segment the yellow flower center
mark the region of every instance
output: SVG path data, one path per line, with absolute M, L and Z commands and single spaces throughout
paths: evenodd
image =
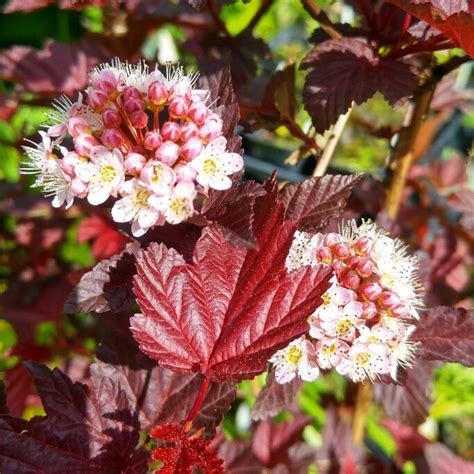
M 209 158 L 205 159 L 203 165 L 203 170 L 205 174 L 213 175 L 215 174 L 217 170 L 217 166 L 215 161 L 213 159 Z
M 322 303 L 325 307 L 329 305 L 331 301 L 331 297 L 330 296 L 327 292 L 323 294 L 321 298 L 322 298 L 323 303 Z
M 134 199 L 135 204 L 145 206 L 148 204 L 148 198 L 151 194 L 145 189 L 140 189 L 140 190 L 136 192 Z
M 347 336 L 352 326 L 351 320 L 347 319 L 342 319 L 337 323 L 336 330 L 338 336 L 342 338 L 343 337 Z
M 161 167 L 159 166 L 155 166 L 153 169 L 153 173 L 151 179 L 152 182 L 156 183 L 161 181 L 163 176 L 163 171 Z
M 302 350 L 294 346 L 289 349 L 287 357 L 288 361 L 292 364 L 295 365 L 299 362 L 303 355 L 303 354 Z
M 369 353 L 365 352 L 360 352 L 355 356 L 355 360 L 356 364 L 360 367 L 363 367 L 367 365 L 369 361 L 370 358 Z
M 181 198 L 176 198 L 171 201 L 169 207 L 174 214 L 180 216 L 178 215 L 182 215 L 185 211 L 187 207 L 187 203 L 185 199 Z
M 335 353 L 336 349 L 336 344 L 334 343 L 329 344 L 331 345 L 325 346 L 323 347 L 322 351 L 326 354 L 330 355 L 334 353 Z
M 100 173 L 100 178 L 101 182 L 107 183 L 111 183 L 116 177 L 117 173 L 114 167 L 110 165 L 106 165 L 101 168 Z

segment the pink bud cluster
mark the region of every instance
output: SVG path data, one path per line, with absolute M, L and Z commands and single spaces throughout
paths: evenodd
M 340 233 L 316 234 L 297 233 L 287 260 L 287 269 L 292 270 L 308 264 L 329 266 L 333 270 L 332 286 L 323 296 L 322 305 L 308 318 L 309 326 L 308 334 L 293 342 L 286 348 L 276 353 L 270 361 L 275 365 L 277 381 L 285 383 L 297 375 L 306 380 L 312 380 L 318 376 L 320 369 L 334 369 L 356 382 L 368 379 L 372 380 L 384 374 L 391 374 L 395 379 L 398 366 L 410 366 L 414 355 L 414 345 L 407 339 L 415 327 L 411 324 L 414 318 L 418 318 L 417 308 L 421 305 L 416 274 L 417 261 L 406 253 L 406 248 L 399 240 L 391 238 L 369 221 L 358 228 L 352 222 Z
M 157 69 L 150 72 L 142 62 L 132 67 L 116 61 L 109 65 L 103 65 L 91 73 L 90 87 L 86 91 L 86 100 L 81 93 L 75 103 L 63 96 L 56 104 L 56 110 L 50 117 L 54 123 L 42 135 L 43 141 L 33 147 L 24 147 L 30 159 L 23 172 L 38 174 L 35 185 L 42 186 L 47 194 L 54 195 L 53 205 L 58 206 L 65 203 L 70 206 L 75 198 L 86 198 L 91 205 L 104 204 L 110 197 L 117 198 L 112 209 L 112 217 L 117 222 L 132 222 L 132 231 L 135 236 L 140 236 L 153 226 L 167 223 L 176 224 L 194 215 L 194 200 L 198 194 L 206 195 L 209 189 L 224 190 L 231 187 L 232 181 L 228 176 L 243 169 L 243 160 L 239 154 L 228 152 L 221 118 L 206 104 L 209 92 L 195 88 L 197 76 L 185 74 L 182 68 L 168 68 L 166 77 Z

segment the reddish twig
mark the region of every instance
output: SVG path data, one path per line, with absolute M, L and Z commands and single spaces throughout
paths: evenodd
M 193 421 L 201 406 L 203 402 L 209 386 L 211 379 L 206 376 L 203 381 L 195 401 L 193 406 L 185 422 L 185 426 L 189 424 Z
M 313 2 L 313 0 L 302 0 L 303 6 L 314 19 L 319 23 L 321 27 L 329 36 L 331 39 L 340 40 L 343 36 L 337 29 L 328 17 L 324 11 Z

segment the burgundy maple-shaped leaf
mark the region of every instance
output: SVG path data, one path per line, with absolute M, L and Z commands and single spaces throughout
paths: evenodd
M 474 57 L 474 30 L 473 28 L 474 16 L 469 10 L 469 3 L 465 0 L 386 0 L 401 8 L 412 15 L 424 21 L 435 28 L 440 31 L 466 51 L 469 56 Z
M 382 420 L 380 424 L 389 431 L 394 439 L 396 446 L 395 460 L 399 466 L 403 466 L 405 462 L 414 460 L 423 450 L 423 449 L 430 441 L 419 433 L 416 427 L 402 424 L 390 419 Z
M 252 445 L 254 453 L 263 466 L 269 468 L 281 463 L 289 465 L 290 461 L 288 451 L 290 447 L 299 441 L 305 427 L 311 422 L 311 418 L 298 414 L 291 421 L 276 423 L 269 418 L 259 423 L 256 428 L 253 437 Z
M 208 103 L 215 103 L 214 112 L 218 114 L 223 122 L 223 127 L 222 131 L 224 136 L 227 140 L 227 149 L 232 152 L 241 153 L 241 137 L 234 133 L 240 118 L 239 105 L 232 87 L 232 83 L 231 70 L 229 66 L 224 66 L 216 72 L 211 72 L 201 75 L 198 82 L 198 86 L 209 91 Z
M 138 447 L 139 435 L 138 424 L 133 414 L 133 410 L 123 392 L 114 390 L 115 382 L 111 380 L 103 380 L 101 384 L 91 388 L 79 383 L 72 383 L 70 379 L 57 369 L 51 371 L 44 366 L 28 364 L 28 368 L 34 379 L 46 413 L 47 417 L 36 417 L 29 421 L 5 415 L 0 416 L 0 471 L 22 474 L 53 472 L 62 472 L 113 473 L 118 472 L 139 474 L 146 470 L 146 453 Z
M 224 472 L 223 465 L 223 461 L 217 457 L 217 452 L 211 448 L 209 442 L 199 437 L 199 432 L 190 436 L 186 429 L 183 429 L 174 424 L 166 424 L 153 429 L 149 434 L 158 441 L 158 446 L 152 450 L 152 458 L 159 461 L 163 464 L 157 472 L 164 474 L 184 474 L 194 472 L 193 467 L 199 468 L 201 472 L 209 474 L 220 474 Z
M 132 279 L 136 272 L 134 265 L 136 256 L 140 248 L 139 244 L 135 243 L 128 244 L 123 252 L 108 259 L 103 260 L 99 263 L 90 271 L 83 276 L 80 281 L 70 294 L 64 306 L 64 311 L 68 313 L 83 312 L 89 312 L 94 311 L 98 313 L 102 313 L 107 311 L 118 312 L 128 308 L 132 305 L 134 298 L 132 290 Z
M 343 210 L 352 189 L 362 178 L 362 174 L 354 174 L 350 175 L 328 175 L 323 177 L 313 178 L 300 183 L 287 185 L 283 190 L 281 198 L 286 208 L 286 218 L 299 222 L 298 227 L 299 230 L 310 232 L 315 232 L 325 227 L 329 220 L 337 217 Z
M 416 78 L 409 65 L 391 58 L 379 56 L 366 39 L 360 38 L 344 38 L 340 40 L 329 40 L 315 46 L 306 57 L 301 67 L 313 69 L 306 77 L 303 94 L 303 98 L 306 109 L 312 117 L 316 130 L 321 133 L 326 130 L 337 121 L 338 117 L 348 111 L 352 103 L 361 104 L 371 98 L 376 92 L 380 92 L 391 105 L 395 105 L 412 95 L 416 84 Z
M 308 330 L 306 318 L 321 304 L 321 296 L 329 286 L 330 271 L 321 267 L 305 267 L 290 273 L 286 271 L 285 262 L 296 228 L 295 222 L 284 222 L 284 208 L 272 195 L 268 195 L 264 202 L 260 203 L 256 220 L 257 249 L 239 248 L 227 241 L 219 230 L 211 226 L 206 228 L 196 246 L 192 263 L 187 263 L 177 252 L 162 245 L 152 244 L 137 261 L 138 274 L 134 280 L 134 290 L 142 313 L 131 318 L 131 329 L 142 351 L 166 367 L 181 372 L 200 372 L 207 377 L 218 381 L 250 378 L 264 371 L 271 355 Z
M 235 183 L 228 191 L 211 192 L 202 209 L 203 214 L 208 221 L 217 223 L 227 239 L 236 245 L 252 248 L 256 246 L 255 226 L 254 217 L 256 199 L 266 194 L 265 186 L 251 181 Z
M 430 309 L 423 314 L 411 339 L 420 343 L 416 356 L 431 360 L 437 360 L 449 362 L 458 362 L 468 366 L 474 366 L 474 310 L 467 310 L 462 308 L 458 308 L 439 306 Z
M 438 366 L 436 362 L 419 360 L 415 367 L 407 370 L 405 383 L 403 385 L 387 384 L 379 382 L 375 384 L 374 389 L 375 398 L 382 406 L 387 416 L 397 421 L 410 425 L 417 426 L 425 421 L 432 403 L 431 397 L 433 376 L 433 369 Z
M 172 422 L 176 423 L 185 422 L 194 404 L 203 381 L 202 374 L 181 374 L 165 369 L 139 351 L 134 340 L 129 335 L 129 331 L 125 334 L 115 330 L 108 328 L 112 333 L 109 341 L 105 344 L 101 344 L 98 351 L 98 355 L 101 359 L 91 366 L 92 380 L 95 383 L 103 379 L 113 380 L 125 394 L 130 402 L 135 408 L 141 430 L 147 430 L 155 426 Z M 225 412 L 229 410 L 230 406 L 236 395 L 236 389 L 235 384 L 228 382 L 219 384 L 213 381 L 209 386 L 199 411 L 193 421 L 193 430 L 204 430 L 202 437 L 211 438 L 215 435 L 215 428 L 220 422 Z
M 450 449 L 441 443 L 430 443 L 425 445 L 422 455 L 415 458 L 416 472 L 420 474 L 454 474 L 472 474 L 474 471 L 474 463 L 465 460 L 451 451 Z
M 265 386 L 256 399 L 252 412 L 252 418 L 255 420 L 260 420 L 274 416 L 283 410 L 290 408 L 301 385 L 301 380 L 295 378 L 288 383 L 282 384 L 278 383 L 275 378 L 274 371 L 270 371 Z
M 48 41 L 42 50 L 37 50 L 33 48 L 24 46 L 15 46 L 0 53 L 0 73 L 2 78 L 19 83 L 20 89 L 40 94 L 54 95 L 61 91 L 68 95 L 84 88 L 87 84 L 89 71 L 100 62 L 110 59 L 112 55 L 104 46 L 89 38 L 84 38 L 74 43 L 63 43 Z

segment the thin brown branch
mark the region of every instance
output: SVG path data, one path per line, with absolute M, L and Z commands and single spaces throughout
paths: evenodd
M 297 123 L 292 119 L 286 117 L 283 123 L 288 129 L 293 136 L 302 140 L 308 147 L 312 153 L 316 153 L 319 147 L 314 139 L 305 133 Z
M 352 110 L 352 106 L 347 113 L 339 117 L 334 127 L 332 134 L 327 142 L 314 170 L 313 175 L 314 177 L 322 176 L 326 173 L 328 166 L 342 135 L 344 129 L 347 123 Z
M 364 439 L 365 423 L 366 418 L 372 399 L 372 383 L 367 381 L 361 384 L 359 384 L 357 392 L 356 403 L 352 427 L 352 435 L 354 444 L 361 445 Z
M 209 12 L 218 30 L 222 32 L 227 36 L 231 37 L 224 22 L 221 18 L 219 14 L 219 8 L 217 4 L 216 0 L 208 0 L 208 4 L 207 2 Z
M 328 17 L 324 11 L 313 2 L 313 0 L 301 0 L 304 7 L 313 18 L 319 23 L 321 27 L 329 36 L 331 39 L 340 40 L 343 36 L 337 29 Z
M 241 35 L 248 31 L 252 31 L 264 15 L 272 5 L 274 1 L 275 0 L 262 0 L 262 2 L 259 8 L 255 14 L 247 25 L 239 34 L 240 35 Z
M 405 119 L 405 124 L 400 131 L 396 145 L 390 158 L 389 167 L 390 178 L 385 203 L 385 210 L 392 219 L 396 218 L 399 208 L 403 191 L 410 167 L 413 160 L 413 149 L 416 137 L 426 114 L 427 114 L 436 85 L 436 82 L 430 78 L 424 85 L 419 88 L 412 101 L 409 105 Z

